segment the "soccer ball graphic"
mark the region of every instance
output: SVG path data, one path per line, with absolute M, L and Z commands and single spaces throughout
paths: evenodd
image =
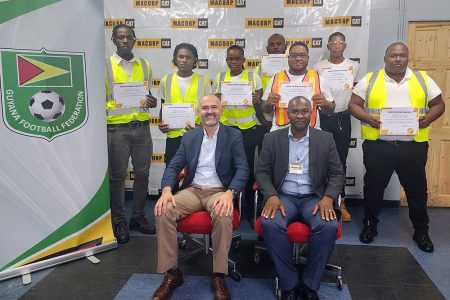
M 64 99 L 60 95 L 55 92 L 51 91 L 40 91 L 32 96 L 29 105 L 29 109 L 31 114 L 37 119 L 46 122 L 51 122 L 56 120 L 61 117 L 65 110 Z

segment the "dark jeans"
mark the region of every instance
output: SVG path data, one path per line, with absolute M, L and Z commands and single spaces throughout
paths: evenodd
M 348 111 L 328 116 L 320 113 L 320 126 L 322 130 L 329 132 L 333 134 L 333 138 L 335 142 L 338 154 L 344 170 L 344 174 L 346 174 L 346 163 L 349 150 L 349 146 L 351 137 L 351 124 L 350 113 Z M 345 184 L 340 194 L 344 198 L 345 196 Z
M 254 196 L 253 185 L 255 180 L 254 173 L 255 150 L 258 146 L 258 156 L 261 149 L 264 136 L 268 131 L 263 125 L 257 125 L 249 129 L 242 130 L 237 127 L 233 128 L 239 129 L 243 135 L 243 139 L 244 147 L 249 167 L 250 173 L 249 178 L 245 187 L 244 192 L 244 196 L 242 204 L 241 212 L 243 219 L 252 220 L 254 213 Z
M 308 225 L 311 229 L 311 234 L 308 246 L 309 246 L 308 259 L 303 272 L 303 282 L 312 289 L 318 290 L 326 266 L 334 248 L 338 226 L 337 220 L 329 221 L 323 220 L 319 212 L 314 215 L 312 213 L 315 206 L 320 199 L 315 194 L 311 195 L 306 195 L 299 198 L 290 195 L 280 194 L 280 199 L 286 210 L 286 217 L 283 217 L 278 209 L 274 219 L 261 218 L 261 223 L 264 233 L 264 240 L 273 261 L 280 282 L 281 290 L 290 290 L 296 286 L 300 281 L 299 275 L 294 262 L 292 258 L 293 254 L 293 243 L 289 241 L 287 234 L 287 226 L 291 223 L 299 220 Z
M 373 141 L 365 140 L 362 145 L 363 153 L 363 160 L 366 171 L 364 178 L 364 190 L 365 206 L 364 215 L 366 219 L 378 221 L 378 217 L 381 211 L 384 191 L 390 180 L 392 173 L 395 170 L 405 191 L 409 208 L 409 216 L 415 230 L 418 231 L 428 231 L 429 218 L 427 212 L 427 184 L 425 168 L 427 160 L 428 142 L 389 142 L 378 140 Z
M 128 163 L 131 155 L 134 175 L 133 190 L 133 202 L 132 217 L 137 218 L 145 216 L 144 206 L 148 188 L 149 171 L 153 146 L 149 126 L 142 126 L 137 128 L 121 127 L 108 127 L 107 131 L 110 186 L 110 198 L 112 218 L 113 225 L 125 220 L 124 200 L 125 201 L 124 179 L 127 173 Z

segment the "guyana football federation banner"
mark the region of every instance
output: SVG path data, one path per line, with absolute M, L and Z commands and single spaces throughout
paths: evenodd
M 97 0 L 9 0 L 0 2 L 0 101 L 1 105 L 0 140 L 0 189 L 2 193 L 0 204 L 0 280 L 24 274 L 56 264 L 110 249 L 117 246 L 111 229 L 107 161 L 107 147 L 105 115 L 103 1 Z

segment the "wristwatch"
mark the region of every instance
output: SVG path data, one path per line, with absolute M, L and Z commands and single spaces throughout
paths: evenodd
M 231 188 L 228 188 L 229 192 L 230 190 L 233 196 L 234 197 L 235 197 L 239 194 L 238 193 L 235 189 Z

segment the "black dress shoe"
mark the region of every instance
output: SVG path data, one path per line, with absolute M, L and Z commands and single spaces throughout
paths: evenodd
M 320 300 L 318 296 L 318 295 L 317 291 L 309 288 L 306 284 L 302 282 L 301 286 L 300 284 L 299 295 L 299 299 L 302 300 Z
M 156 229 L 154 225 L 150 224 L 145 218 L 146 217 L 140 217 L 138 218 L 131 218 L 130 221 L 130 230 L 135 230 L 140 232 L 144 234 L 148 234 L 151 235 L 156 233 Z
M 373 220 L 363 219 L 364 227 L 360 234 L 359 238 L 362 243 L 372 243 L 374 239 L 374 238 L 377 234 L 377 222 Z
M 282 290 L 281 293 L 281 300 L 297 300 L 299 296 L 299 290 L 297 286 L 296 287 L 290 290 L 286 291 Z
M 414 241 L 417 243 L 419 249 L 425 252 L 430 253 L 434 252 L 434 246 L 430 238 L 429 237 L 427 232 L 415 232 L 413 236 Z
M 124 244 L 128 242 L 129 240 L 129 235 L 128 228 L 126 220 L 123 220 L 113 225 L 113 231 L 118 243 L 120 244 Z

